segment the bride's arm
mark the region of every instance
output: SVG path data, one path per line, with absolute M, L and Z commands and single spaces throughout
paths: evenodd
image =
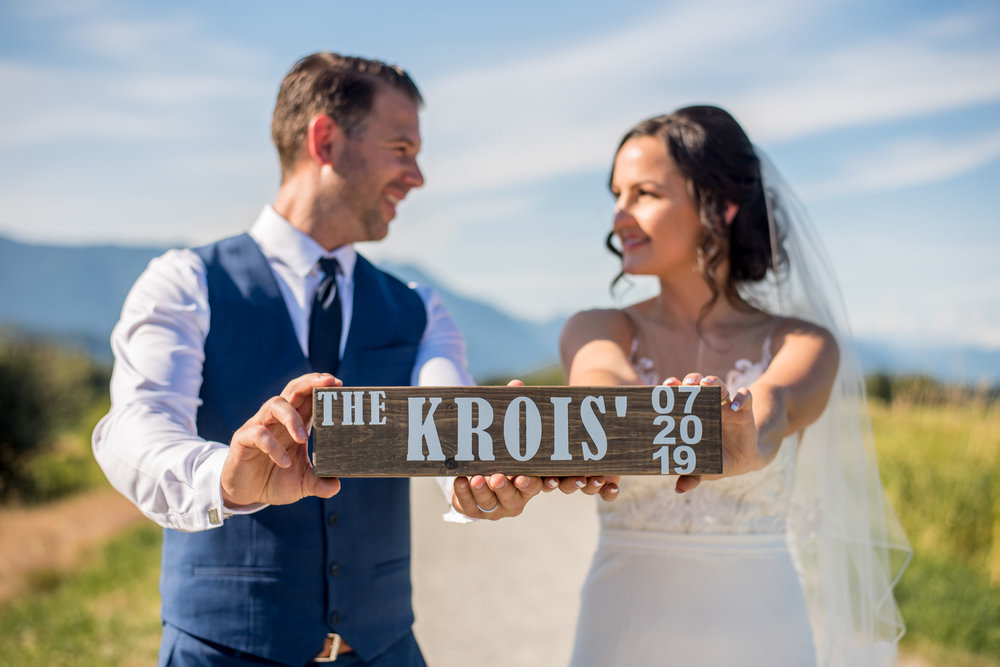
M 787 436 L 801 431 L 818 419 L 824 410 L 829 399 L 839 364 L 839 349 L 833 335 L 823 328 L 800 320 L 785 320 L 775 332 L 773 360 L 760 378 L 751 385 L 754 418 L 758 431 L 758 449 L 762 467 L 773 459 L 782 440 Z
M 625 314 L 618 310 L 590 310 L 575 314 L 565 324 L 560 337 L 560 353 L 568 385 L 584 386 L 612 386 L 641 384 L 638 376 L 628 358 L 635 332 L 632 323 Z
M 763 468 L 773 460 L 783 439 L 804 429 L 821 415 L 829 398 L 839 363 L 839 350 L 833 336 L 823 328 L 798 320 L 787 320 L 778 327 L 773 340 L 774 356 L 766 371 L 749 387 L 740 388 L 724 403 L 722 429 L 724 471 L 721 475 L 683 476 L 678 480 L 677 491 L 684 492 L 695 488 L 702 479 L 714 479 L 742 474 Z M 683 378 L 685 384 L 698 383 L 717 386 L 723 384 L 719 378 L 692 373 Z M 667 384 L 681 384 L 676 378 L 669 378 Z M 728 394 L 723 386 L 723 395 Z
M 567 384 L 581 386 L 612 386 L 641 384 L 639 377 L 629 362 L 628 355 L 635 334 L 632 322 L 619 310 L 591 310 L 578 313 L 570 318 L 564 326 L 560 338 L 560 351 Z M 579 477 L 547 478 L 545 482 L 547 489 L 557 485 L 565 494 L 580 490 L 589 495 L 600 494 L 604 500 L 613 500 L 618 494 L 618 476 L 585 478 Z

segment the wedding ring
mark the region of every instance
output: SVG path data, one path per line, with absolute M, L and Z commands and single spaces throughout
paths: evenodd
M 477 507 L 481 512 L 486 513 L 491 513 L 497 510 L 500 504 L 499 502 L 492 508 L 488 509 L 481 507 L 477 502 Z

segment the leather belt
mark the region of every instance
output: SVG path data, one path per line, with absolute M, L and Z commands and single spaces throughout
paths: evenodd
M 333 633 L 328 633 L 326 637 L 323 649 L 313 661 L 317 663 L 327 663 L 336 661 L 339 655 L 350 652 L 354 650 L 343 640 L 339 634 Z

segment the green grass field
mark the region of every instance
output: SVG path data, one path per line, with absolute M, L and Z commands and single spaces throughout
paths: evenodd
M 883 480 L 916 552 L 896 591 L 909 631 L 902 644 L 904 655 L 920 657 L 920 664 L 965 667 L 1000 667 L 1000 483 L 1000 409 L 981 400 L 928 404 L 898 400 L 890 405 L 872 400 L 872 415 Z M 83 563 L 78 571 L 65 577 L 42 575 L 32 580 L 32 593 L 0 607 L 0 664 L 33 665 L 154 665 L 159 637 L 157 584 L 160 536 L 158 527 L 145 523 L 113 540 Z
M 111 541 L 85 561 L 78 571 L 69 576 L 41 575 L 34 578 L 31 593 L 0 608 L 0 664 L 23 667 L 61 665 L 155 665 L 160 636 L 158 583 L 161 532 L 158 526 L 145 522 Z
M 927 405 L 896 401 L 889 405 L 872 400 L 872 417 L 882 477 L 914 549 L 914 559 L 898 585 L 897 595 L 908 629 L 908 639 L 963 649 L 1000 661 L 1000 473 L 1000 408 L 974 398 L 959 402 Z

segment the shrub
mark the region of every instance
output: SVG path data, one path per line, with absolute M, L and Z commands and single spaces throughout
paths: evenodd
M 95 405 L 106 400 L 108 375 L 107 370 L 94 365 L 84 353 L 49 343 L 9 337 L 0 341 L 0 414 L 0 501 L 15 498 L 30 500 L 35 496 L 35 477 L 29 469 L 29 463 L 47 452 L 52 452 L 60 434 L 67 429 L 77 428 L 86 415 L 92 414 Z

